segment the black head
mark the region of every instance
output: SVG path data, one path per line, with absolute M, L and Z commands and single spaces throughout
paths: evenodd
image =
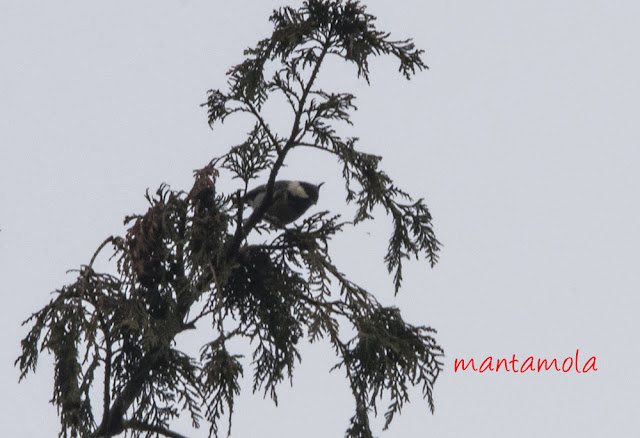
M 295 196 L 308 199 L 309 204 L 316 204 L 318 200 L 319 196 L 319 188 L 325 183 L 322 183 L 315 185 L 307 182 L 300 181 L 296 182 L 293 182 L 289 187 L 290 192 Z

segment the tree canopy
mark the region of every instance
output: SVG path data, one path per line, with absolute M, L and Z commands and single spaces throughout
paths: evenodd
M 400 73 L 407 78 L 427 67 L 412 40 L 395 40 L 375 27 L 375 19 L 359 1 L 308 0 L 298 9 L 284 7 L 272 12 L 273 33 L 245 51 L 246 60 L 228 70 L 227 88 L 210 90 L 205 105 L 211 127 L 238 113 L 246 113 L 254 120 L 245 140 L 195 172 L 193 187 L 187 192 L 161 185 L 155 193 L 147 193 L 148 211 L 126 218 L 127 234 L 107 238 L 87 264 L 78 268 L 76 281 L 57 290 L 52 301 L 24 322 L 32 327 L 22 342 L 22 353 L 16 362 L 23 378 L 35 369 L 41 352 L 53 354 L 55 365 L 53 400 L 61 420 L 60 436 L 112 437 L 126 431 L 132 436 L 184 436 L 170 430 L 170 421 L 182 413 L 190 415 L 194 428 L 207 421 L 210 436 L 218 436 L 225 416 L 230 430 L 235 398 L 240 394 L 240 379 L 250 365 L 254 390 L 277 401 L 278 384 L 289 379 L 300 356 L 298 346 L 301 340 L 330 342 L 337 357 L 334 368 L 346 374 L 356 407 L 346 432 L 346 437 L 372 437 L 370 418 L 381 401 L 386 402 L 385 429 L 407 401 L 410 386 L 419 386 L 433 411 L 433 385 L 442 368 L 442 349 L 435 343 L 433 328 L 406 323 L 397 308 L 382 306 L 371 293 L 354 283 L 331 261 L 330 241 L 344 229 L 373 218 L 374 207 L 381 206 L 394 223 L 384 261 L 398 292 L 403 281 L 403 262 L 411 258 L 424 258 L 432 266 L 437 262 L 439 246 L 427 206 L 398 187 L 380 167 L 381 157 L 357 150 L 358 138 L 340 136 L 333 126 L 336 122 L 350 123 L 355 95 L 319 89 L 316 82 L 326 59 L 334 56 L 354 65 L 357 76 L 368 82 L 370 58 L 386 54 L 398 61 Z M 347 220 L 327 212 L 316 213 L 285 228 L 272 227 L 261 220 L 274 199 L 274 184 L 289 153 L 296 148 L 315 148 L 334 156 L 343 173 L 347 202 L 356 205 L 356 216 Z M 175 336 L 206 322 L 217 334 L 202 346 L 200 357 L 191 357 L 179 349 Z M 285 98 L 291 113 L 290 131 L 275 131 L 262 108 L 276 94 Z M 243 197 L 252 181 L 267 178 L 265 201 L 249 215 L 243 207 Z M 105 250 L 113 256 L 115 273 L 98 273 L 93 268 L 96 257 Z M 245 188 L 227 195 L 218 189 L 218 180 L 226 176 L 240 180 Z M 249 359 L 229 347 L 230 339 L 248 338 L 253 349 Z M 102 400 L 93 400 L 94 384 L 102 386 Z M 247 237 L 253 233 L 263 238 L 260 244 L 248 244 Z

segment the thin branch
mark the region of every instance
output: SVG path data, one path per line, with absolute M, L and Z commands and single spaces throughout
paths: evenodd
M 135 430 L 155 433 L 163 435 L 170 438 L 189 438 L 186 436 L 170 430 L 164 427 L 160 426 L 151 425 L 140 421 L 134 420 L 128 420 L 123 423 L 125 429 L 130 429 Z
M 274 77 L 274 79 L 272 87 L 279 89 L 285 96 L 291 108 L 295 113 L 296 109 L 296 104 L 294 100 L 298 101 L 297 103 L 299 106 L 299 101 L 296 94 L 290 87 L 286 86 L 282 79 L 278 77 L 277 81 Z
M 109 236 L 108 238 L 104 240 L 95 252 L 92 257 L 88 266 L 87 267 L 87 272 L 91 271 L 94 263 L 98 255 L 107 244 L 115 242 L 117 238 L 114 236 Z
M 341 300 L 329 301 L 320 301 L 313 298 L 309 296 L 302 294 L 296 294 L 295 296 L 300 299 L 307 302 L 312 305 L 324 308 L 336 314 L 344 316 L 349 317 L 348 313 L 343 310 L 344 304 Z
M 285 158 L 290 149 L 296 145 L 296 138 L 300 130 L 300 122 L 308 96 L 312 86 L 315 81 L 325 56 L 329 48 L 329 44 L 327 41 L 323 46 L 322 52 L 317 60 L 308 82 L 300 99 L 300 104 L 293 123 L 290 136 L 275 162 L 270 173 L 263 202 L 254 210 L 244 226 L 244 230 L 240 233 L 237 232 L 228 248 L 227 257 L 231 258 L 236 256 L 240 247 L 241 242 L 262 218 L 273 200 L 273 194 L 276 177 L 280 169 L 284 163 Z
M 213 310 L 212 314 L 218 314 L 218 329 L 222 335 L 224 330 L 223 319 L 221 311 L 224 306 L 224 301 L 222 293 L 222 289 L 217 276 L 216 271 L 212 263 L 209 261 L 209 266 L 212 274 L 216 290 L 216 295 L 218 299 L 218 303 Z
M 281 153 L 281 149 L 279 144 L 277 140 L 271 131 L 263 118 L 253 105 L 249 102 L 246 102 L 247 106 L 249 107 L 250 111 L 257 119 L 276 149 L 277 153 Z
M 339 155 L 335 150 L 329 149 L 319 145 L 311 143 L 303 142 L 296 142 L 296 146 L 300 146 L 318 149 L 331 154 L 338 155 Z
M 102 422 L 103 424 L 107 424 L 109 421 L 111 398 L 111 379 L 112 353 L 112 346 L 109 329 L 105 327 L 103 330 L 105 338 L 105 350 L 106 350 L 104 363 L 105 368 L 103 404 L 104 408 Z
M 236 200 L 238 207 L 236 219 L 237 223 L 236 228 L 234 235 L 234 242 L 243 239 L 243 224 L 244 202 L 242 198 L 240 190 L 236 191 Z

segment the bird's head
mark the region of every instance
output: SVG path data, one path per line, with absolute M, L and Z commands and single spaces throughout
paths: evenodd
M 320 187 L 325 183 L 323 182 L 316 185 L 306 182 L 300 181 L 293 181 L 289 183 L 288 189 L 291 194 L 298 198 L 308 200 L 309 205 L 316 204 L 318 200 L 319 196 L 319 191 Z

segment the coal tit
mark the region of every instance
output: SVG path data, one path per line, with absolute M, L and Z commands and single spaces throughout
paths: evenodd
M 317 203 L 319 195 L 319 190 L 323 183 L 316 185 L 306 182 L 281 180 L 274 183 L 273 200 L 272 204 L 264 215 L 264 219 L 276 225 L 284 225 L 293 222 L 303 215 L 308 209 L 312 205 Z M 255 210 L 262 202 L 266 193 L 266 185 L 262 185 L 246 193 L 243 201 Z

